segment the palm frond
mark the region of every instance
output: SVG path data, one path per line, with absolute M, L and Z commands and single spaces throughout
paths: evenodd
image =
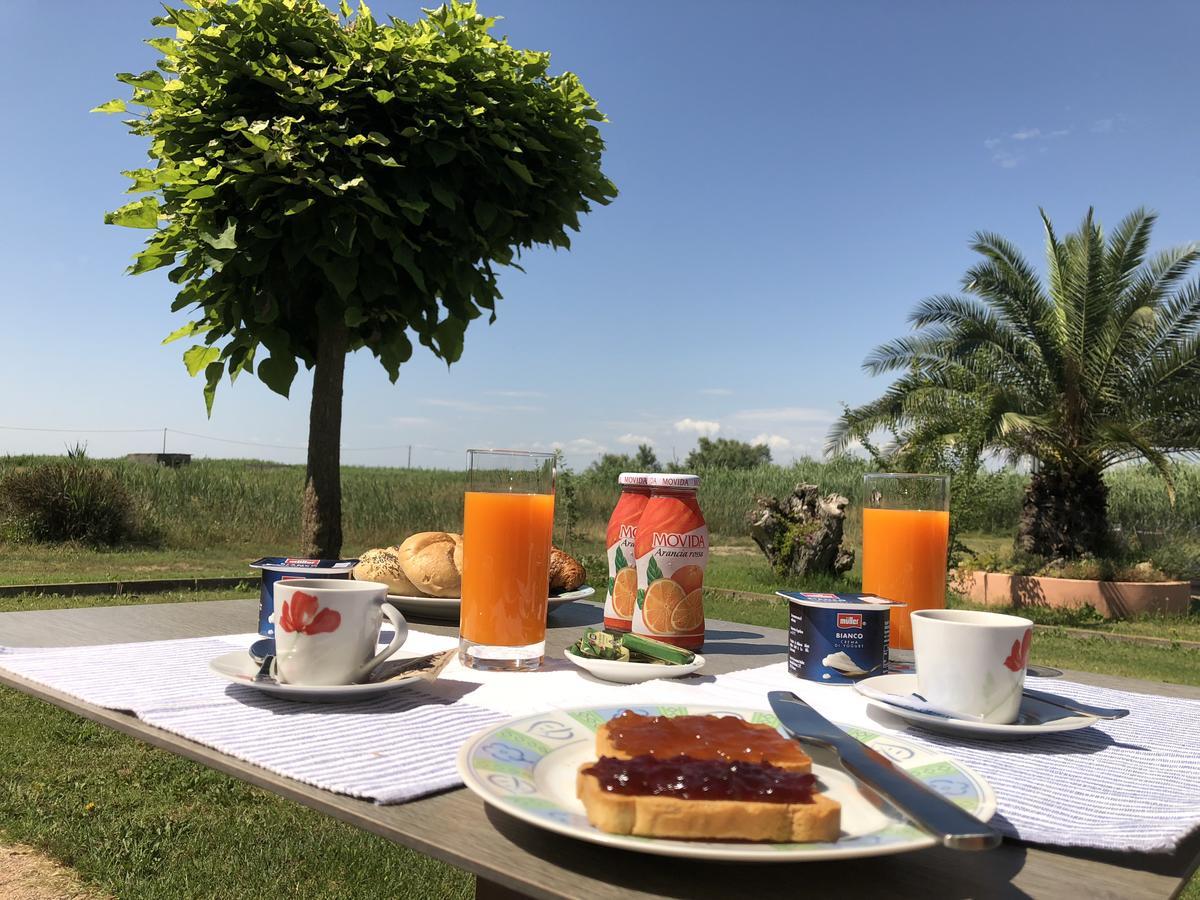
M 828 435 L 831 453 L 884 428 L 897 436 L 898 451 L 909 452 L 923 444 L 933 448 L 948 448 L 971 437 L 984 449 L 1010 457 L 1033 456 L 1052 466 L 1098 471 L 1120 459 L 1168 457 L 1172 453 L 1200 452 L 1200 280 L 1186 282 L 1186 276 L 1200 260 L 1200 247 L 1188 246 L 1147 258 L 1155 214 L 1139 209 L 1124 218 L 1108 240 L 1090 209 L 1078 230 L 1060 238 L 1043 209 L 1048 267 L 1045 285 L 1013 245 L 996 234 L 977 232 L 972 245 L 981 258 L 965 272 L 962 295 L 936 295 L 920 302 L 910 317 L 914 332 L 875 348 L 863 364 L 869 373 L 898 375 L 879 400 L 847 411 Z
M 1151 439 L 1126 423 L 1118 421 L 1107 421 L 1100 424 L 1097 429 L 1097 438 L 1100 445 L 1100 456 L 1106 466 L 1135 456 L 1143 459 L 1153 467 L 1164 480 L 1170 503 L 1173 508 L 1176 500 L 1176 491 L 1172 468 L 1169 458 L 1156 447 Z
M 1147 251 L 1152 230 L 1157 218 L 1157 214 L 1144 208 L 1138 208 L 1124 218 L 1118 225 L 1109 240 L 1108 253 L 1107 280 L 1115 292 L 1122 293 L 1128 285 L 1134 272 L 1142 265 Z
M 1200 278 L 1184 286 L 1159 306 L 1152 346 L 1156 348 L 1193 334 L 1200 329 Z

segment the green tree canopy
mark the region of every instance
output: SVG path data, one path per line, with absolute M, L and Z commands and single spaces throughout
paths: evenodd
M 616 483 L 617 477 L 624 472 L 657 472 L 661 470 L 661 466 L 652 447 L 647 444 L 639 444 L 634 455 L 622 454 L 603 454 L 591 463 L 583 473 L 587 478 L 608 483 Z
M 700 437 L 696 448 L 689 453 L 685 463 L 687 469 L 719 468 L 724 469 L 748 469 L 771 463 L 770 448 L 765 444 L 751 444 L 747 442 L 724 438 L 711 439 L 707 437 Z
M 639 444 L 636 450 L 633 461 L 637 471 L 645 473 L 650 472 L 659 472 L 661 469 L 661 465 L 652 447 L 648 444 Z
M 1023 549 L 1054 556 L 1101 551 L 1107 538 L 1105 469 L 1127 460 L 1144 459 L 1160 471 L 1173 497 L 1171 454 L 1200 451 L 1200 280 L 1187 278 L 1200 255 L 1200 247 L 1190 245 L 1147 256 L 1155 215 L 1140 209 L 1127 216 L 1107 238 L 1090 209 L 1078 232 L 1059 238 L 1044 211 L 1048 276 L 1045 283 L 1011 243 L 991 232 L 975 234 L 972 247 L 983 258 L 964 275 L 961 295 L 939 295 L 922 301 L 910 317 L 916 333 L 879 346 L 863 364 L 871 374 L 902 373 L 879 400 L 846 412 L 831 432 L 828 448 L 834 452 L 880 428 L 893 429 L 904 447 L 964 444 L 1015 459 L 1032 459 L 1037 468 L 1027 493 L 1019 540 Z
M 108 215 L 105 221 L 154 231 L 134 262 L 133 274 L 166 267 L 178 291 L 171 309 L 190 311 L 190 321 L 166 339 L 200 339 L 183 354 L 190 374 L 204 373 L 208 408 L 223 374 L 254 373 L 273 390 L 287 396 L 299 363 L 315 368 L 305 526 L 308 552 L 333 553 L 340 544 L 340 489 L 336 483 L 344 354 L 364 347 L 376 356 L 394 382 L 417 341 L 449 364 L 461 357 L 467 324 L 484 314 L 493 320 L 500 295 L 497 274 L 524 249 L 539 245 L 568 248 L 580 214 L 616 195 L 601 169 L 600 110 L 574 74 L 549 74 L 549 54 L 517 49 L 491 33 L 495 20 L 478 14 L 475 3 L 449 2 L 414 23 L 376 20 L 364 3 L 353 13 L 344 0 L 338 16 L 317 0 L 197 0 L 153 20 L 175 34 L 147 41 L 163 55 L 157 70 L 116 76 L 134 89 L 131 101 L 110 100 L 99 111 L 142 110 L 126 123 L 133 134 L 147 138 L 153 166 L 128 172 L 139 198 Z M 324 519 L 338 503 L 338 529 L 317 540 L 309 533 L 314 454 L 325 486 Z

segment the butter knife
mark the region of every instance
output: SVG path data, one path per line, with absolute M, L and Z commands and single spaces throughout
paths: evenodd
M 960 850 L 981 850 L 993 848 L 1001 842 L 1001 835 L 966 811 L 914 779 L 883 755 L 867 746 L 836 726 L 791 692 L 773 691 L 768 694 L 769 704 L 787 732 L 797 739 L 830 749 L 838 755 L 846 771 L 895 806 L 916 826 L 939 838 L 945 847 Z

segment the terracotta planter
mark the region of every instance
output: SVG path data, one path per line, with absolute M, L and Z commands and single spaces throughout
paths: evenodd
M 1153 582 L 1111 582 L 985 572 L 955 572 L 950 585 L 975 603 L 990 606 L 1039 606 L 1077 609 L 1089 605 L 1106 618 L 1127 618 L 1138 614 L 1152 612 L 1179 615 L 1185 614 L 1190 606 L 1191 584 L 1185 581 Z

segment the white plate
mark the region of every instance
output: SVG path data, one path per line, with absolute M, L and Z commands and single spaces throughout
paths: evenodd
M 990 723 L 974 720 L 946 718 L 897 706 L 864 695 L 871 706 L 924 729 L 956 736 L 980 739 L 1007 740 L 1028 738 L 1043 734 L 1069 731 L 1088 727 L 1100 721 L 1098 717 L 1083 713 L 1075 713 L 1027 696 L 1022 698 L 1018 721 L 1011 724 Z M 856 691 L 861 684 L 889 694 L 908 695 L 917 691 L 917 676 L 913 674 L 886 674 L 855 682 Z
M 403 614 L 419 618 L 459 622 L 461 598 L 442 598 L 419 596 L 395 595 L 389 594 L 388 598 Z M 586 585 L 576 590 L 549 597 L 548 602 L 548 611 L 552 611 L 558 607 L 570 602 L 591 598 L 595 593 L 595 588 Z
M 747 709 L 667 705 L 639 705 L 552 711 L 514 719 L 485 729 L 470 739 L 460 750 L 457 766 L 466 786 L 498 809 L 541 828 L 594 843 L 657 855 L 755 862 L 804 861 L 886 855 L 927 848 L 939 841 L 909 824 L 892 806 L 867 797 L 827 751 L 806 745 L 823 792 L 842 803 L 842 836 L 835 842 L 790 843 L 716 842 L 650 838 L 604 833 L 590 824 L 575 791 L 578 766 L 595 758 L 595 732 L 599 726 L 628 707 L 644 714 L 678 715 L 720 713 L 780 727 L 771 713 Z M 995 813 L 996 803 L 991 789 L 983 779 L 954 760 L 898 737 L 849 726 L 848 732 L 883 754 L 907 772 L 986 822 Z
M 234 683 L 258 690 L 270 695 L 303 702 L 355 702 L 390 692 L 410 684 L 425 680 L 421 674 L 370 683 L 343 685 L 295 685 L 253 681 L 259 667 L 244 649 L 222 655 L 210 661 L 210 669 L 219 675 Z M 389 658 L 388 662 L 402 662 L 405 658 L 402 650 Z
M 625 684 L 634 684 L 658 678 L 677 678 L 686 676 L 702 668 L 705 663 L 704 657 L 697 653 L 692 663 L 682 665 L 630 662 L 587 658 L 574 653 L 568 648 L 564 653 L 565 658 L 597 678 L 606 681 Z

